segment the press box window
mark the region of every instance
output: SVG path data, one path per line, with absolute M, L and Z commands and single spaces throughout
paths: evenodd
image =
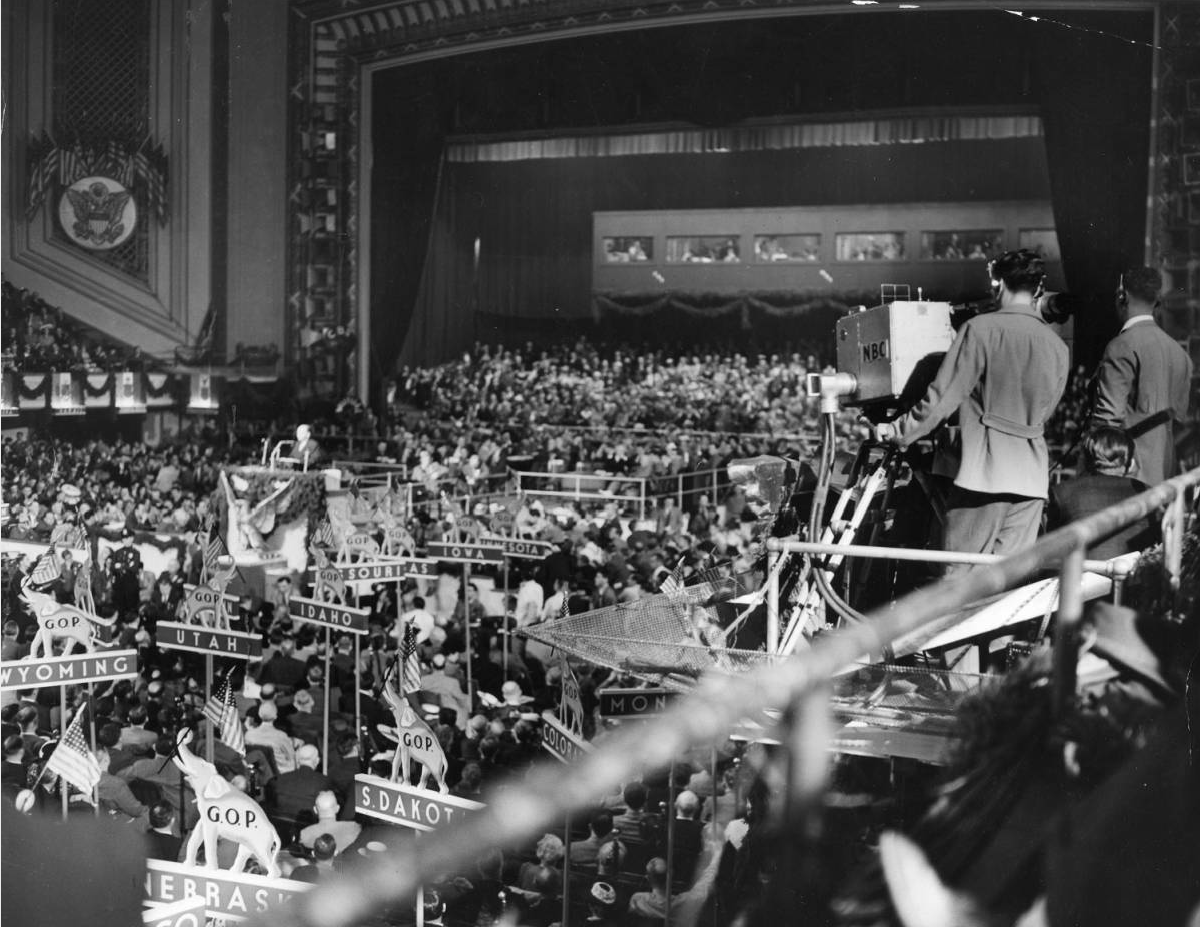
M 904 260 L 905 254 L 904 233 L 888 232 L 874 232 L 872 233 L 840 233 L 835 236 L 835 248 L 836 260 L 845 262 L 862 261 L 871 261 L 875 262 Z
M 756 263 L 797 263 L 814 262 L 819 260 L 820 234 L 790 234 L 788 235 L 756 235 L 754 240 L 755 258 Z
M 740 246 L 737 236 L 723 235 L 713 236 L 671 236 L 666 239 L 667 249 L 666 259 L 668 263 L 737 263 L 741 261 Z
M 955 231 L 943 231 L 921 232 L 921 260 L 974 260 L 985 261 L 993 259 L 1003 252 L 1003 230 L 957 230 Z
M 653 238 L 646 236 L 635 236 L 631 237 L 603 237 L 604 259 L 605 263 L 645 263 L 653 261 Z

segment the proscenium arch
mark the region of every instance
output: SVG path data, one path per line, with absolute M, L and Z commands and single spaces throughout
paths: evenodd
M 638 6 L 615 8 L 616 4 L 589 3 L 586 10 L 564 10 L 552 16 L 546 7 L 530 5 L 512 8 L 503 24 L 488 25 L 486 15 L 477 16 L 479 29 L 471 30 L 473 14 L 439 22 L 421 24 L 421 36 L 387 45 L 381 31 L 361 32 L 339 52 L 353 61 L 358 155 L 354 176 L 358 204 L 353 244 L 359 256 L 354 272 L 354 297 L 352 310 L 357 332 L 357 387 L 359 395 L 369 400 L 371 379 L 372 209 L 374 76 L 384 71 L 464 55 L 607 34 L 740 21 L 793 19 L 808 16 L 888 14 L 902 15 L 926 12 L 991 12 L 1002 16 L 1006 11 L 967 0 L 918 0 L 919 8 L 902 10 L 893 1 L 870 6 L 823 2 L 799 6 L 762 8 L 739 5 L 745 0 L 710 0 L 688 3 L 654 0 Z M 1154 12 L 1156 36 L 1159 3 L 1155 0 L 1031 0 L 1020 5 L 1024 13 L 1047 10 L 1087 12 Z M 310 51 L 318 28 L 358 16 L 385 15 L 385 11 L 415 6 L 410 2 L 381 4 L 366 8 L 339 9 L 336 15 L 322 15 L 315 7 L 334 8 L 330 3 L 311 4 L 316 15 L 304 16 Z

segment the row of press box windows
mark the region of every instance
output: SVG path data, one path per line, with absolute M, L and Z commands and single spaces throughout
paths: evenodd
M 739 235 L 666 236 L 664 262 L 670 264 L 707 263 L 811 263 L 821 260 L 821 234 L 755 234 L 752 254 L 744 255 Z M 989 260 L 1004 252 L 1004 231 L 992 229 L 920 232 L 919 260 Z M 854 232 L 834 234 L 834 260 L 841 262 L 871 261 L 878 262 L 910 260 L 904 232 Z M 603 237 L 603 260 L 607 263 L 654 263 L 654 236 Z M 1049 261 L 1060 260 L 1055 229 L 1020 229 L 1017 247 L 1034 251 Z

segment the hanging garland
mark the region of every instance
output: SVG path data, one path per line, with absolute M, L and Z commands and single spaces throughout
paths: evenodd
M 83 390 L 85 395 L 95 398 L 99 398 L 111 393 L 113 386 L 113 378 L 112 374 L 101 375 L 88 375 L 83 378 Z M 98 381 L 100 385 L 93 387 L 93 381 Z
M 642 316 L 653 314 L 669 308 L 697 316 L 712 317 L 741 312 L 744 326 L 749 323 L 749 312 L 753 310 L 778 317 L 802 315 L 817 310 L 830 310 L 842 313 L 857 305 L 876 305 L 879 301 L 879 294 L 862 291 L 839 293 L 812 290 L 808 291 L 768 291 L 732 294 L 712 292 L 632 293 L 593 293 L 593 315 L 598 320 L 606 313 Z
M 278 489 L 276 482 L 282 479 L 295 479 L 294 485 L 284 496 L 286 504 L 276 512 L 276 523 L 289 523 L 305 517 L 307 534 L 306 543 L 310 540 L 315 526 L 327 513 L 325 478 L 322 471 L 311 472 L 263 469 L 256 467 L 235 467 L 227 470 L 231 477 L 236 476 L 248 484 L 247 488 L 237 494 L 248 501 L 251 509 Z M 219 488 L 214 494 L 215 511 L 223 511 L 227 502 Z
M 48 375 L 42 374 L 36 386 L 30 387 L 28 381 L 33 380 L 35 376 L 25 375 L 14 378 L 17 394 L 20 399 L 35 400 L 49 394 L 50 379 Z
M 163 377 L 163 382 L 161 387 L 155 388 L 153 384 L 153 375 L 146 374 L 142 376 L 145 392 L 147 397 L 157 399 L 168 395 L 175 391 L 176 385 L 175 378 L 169 375 L 157 375 Z

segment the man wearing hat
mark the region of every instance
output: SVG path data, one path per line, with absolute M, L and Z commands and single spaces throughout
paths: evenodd
M 314 713 L 315 702 L 308 689 L 298 689 L 293 697 L 292 707 L 296 710 L 290 719 L 291 729 L 294 736 L 304 740 L 306 744 L 317 745 L 321 739 L 323 732 L 323 717 Z
M 112 585 L 111 589 L 112 601 L 119 613 L 138 610 L 140 600 L 139 580 L 143 566 L 140 554 L 133 544 L 134 534 L 129 528 L 123 528 L 121 535 L 121 546 L 114 551 L 108 561 L 112 576 Z

